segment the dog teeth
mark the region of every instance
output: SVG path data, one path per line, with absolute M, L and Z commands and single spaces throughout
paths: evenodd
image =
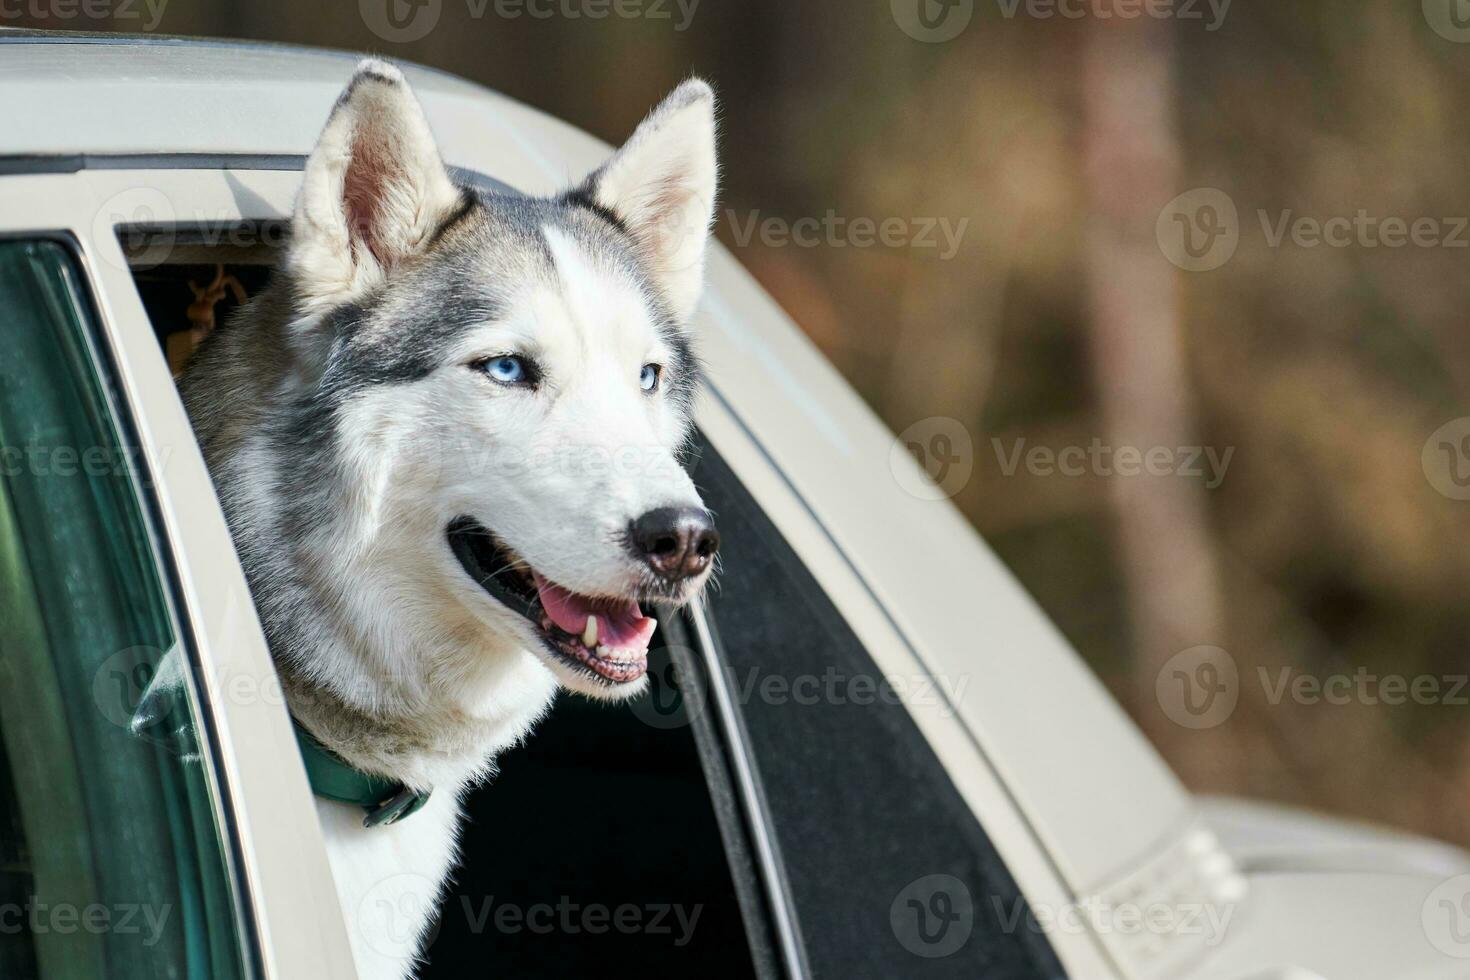
M 604 645 L 596 648 L 597 655 L 602 659 L 620 663 L 630 663 L 637 662 L 641 656 L 641 651 L 626 649 L 617 649 Z
M 589 616 L 581 637 L 583 644 L 589 649 L 593 649 L 597 647 L 598 634 L 598 621 L 596 616 Z

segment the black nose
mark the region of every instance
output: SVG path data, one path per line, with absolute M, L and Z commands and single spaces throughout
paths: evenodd
M 633 521 L 630 527 L 630 542 L 635 555 L 660 576 L 672 582 L 697 576 L 708 568 L 719 546 L 719 537 L 711 516 L 703 509 L 691 507 L 670 507 L 652 510 Z

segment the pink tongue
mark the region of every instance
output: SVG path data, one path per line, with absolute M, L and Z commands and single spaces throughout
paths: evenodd
M 657 622 L 643 615 L 637 602 L 631 600 L 619 601 L 589 598 L 573 594 L 536 573 L 535 578 L 542 606 L 555 624 L 566 632 L 578 635 L 583 634 L 590 616 L 596 615 L 598 619 L 598 645 L 621 650 L 646 651 Z

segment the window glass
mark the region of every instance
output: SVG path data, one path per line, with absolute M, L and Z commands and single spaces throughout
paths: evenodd
M 941 697 L 931 678 L 885 678 L 831 601 L 720 456 L 705 446 L 693 474 L 708 507 L 719 517 L 722 569 L 706 600 L 727 680 L 750 742 L 809 964 L 816 977 L 984 977 L 988 980 L 1037 980 L 1064 976 L 1047 940 L 1029 925 L 1028 906 L 992 844 L 912 720 L 902 699 Z
M 232 980 L 245 974 L 239 915 L 210 790 L 181 659 L 180 640 L 142 507 L 136 451 L 121 436 L 109 411 L 108 390 L 88 351 L 93 322 L 70 251 L 58 242 L 0 242 L 0 483 L 0 975 L 10 980 L 29 978 L 190 978 Z

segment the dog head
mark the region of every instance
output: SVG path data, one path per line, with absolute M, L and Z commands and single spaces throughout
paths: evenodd
M 671 94 L 604 165 L 568 192 L 549 200 L 474 193 L 454 183 L 442 161 L 420 105 L 395 67 L 364 61 L 337 104 L 307 162 L 286 262 L 295 316 L 287 333 L 293 370 L 304 388 L 329 404 L 356 529 L 354 547 L 394 579 L 376 590 L 383 599 L 425 612 L 451 604 L 485 632 L 486 649 L 532 649 L 572 689 L 609 698 L 640 690 L 653 623 L 641 603 L 688 601 L 709 578 L 719 540 L 712 519 L 676 456 L 689 433 L 691 404 L 700 376 L 686 324 L 700 295 L 716 185 L 714 98 L 707 84 L 691 79 Z

